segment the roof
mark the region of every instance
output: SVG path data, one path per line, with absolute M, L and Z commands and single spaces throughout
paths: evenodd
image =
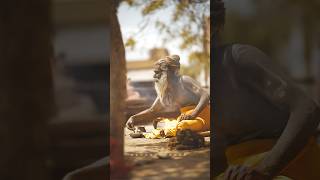
M 153 69 L 154 63 L 156 62 L 149 60 L 145 60 L 143 61 L 127 61 L 127 70 L 138 70 L 149 69 Z

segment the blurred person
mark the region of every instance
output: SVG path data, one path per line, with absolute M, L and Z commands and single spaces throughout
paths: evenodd
M 127 128 L 131 130 L 135 130 L 135 126 L 155 121 L 160 117 L 171 118 L 176 118 L 178 121 L 176 128 L 178 130 L 184 130 L 189 129 L 195 132 L 206 131 L 210 130 L 210 114 L 209 95 L 206 90 L 201 87 L 197 81 L 188 76 L 182 75 L 179 74 L 180 66 L 180 57 L 177 55 L 172 55 L 159 60 L 155 64 L 154 72 L 155 88 L 157 93 L 157 97 L 151 107 L 141 112 L 130 117 L 126 124 Z
M 260 50 L 250 45 L 238 44 L 223 45 L 221 35 L 225 19 L 225 8 L 222 0 L 213 0 L 213 37 L 214 63 L 213 67 L 214 77 L 213 82 L 214 104 L 213 135 L 213 172 L 217 179 L 223 179 L 232 180 L 236 179 L 257 180 L 278 178 L 289 179 L 320 179 L 320 173 L 317 169 L 320 165 L 320 150 L 315 139 L 315 132 L 320 119 L 319 105 L 303 91 L 285 74 L 273 64 L 269 58 Z
M 104 180 L 108 178 L 109 177 L 109 173 L 110 171 L 108 170 L 109 162 L 109 157 L 105 157 L 105 158 L 99 160 L 87 166 L 80 168 L 69 173 L 62 179 L 65 180 Z

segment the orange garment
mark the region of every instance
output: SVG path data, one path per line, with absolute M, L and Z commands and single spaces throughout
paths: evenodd
M 305 180 L 315 180 L 320 179 L 320 173 L 319 169 L 320 165 L 320 148 L 317 143 L 315 138 L 310 138 L 308 143 L 295 159 L 290 162 L 279 174 L 275 179 L 282 179 Z M 277 140 L 271 139 L 263 139 L 261 140 L 252 140 L 228 147 L 226 151 L 227 160 L 229 165 L 243 165 L 251 167 L 255 166 L 265 158 L 269 150 L 273 147 Z M 223 173 L 216 178 L 216 180 L 223 179 Z
M 165 123 L 164 127 L 155 129 L 151 132 L 147 133 L 143 133 L 145 138 L 154 139 L 163 138 L 176 136 L 177 129 L 178 130 L 180 130 L 189 129 L 196 132 L 207 131 L 211 130 L 210 129 L 210 105 L 207 105 L 202 111 L 195 119 L 187 120 L 183 120 L 179 122 L 180 117 L 181 119 L 181 115 L 176 119 L 169 119 L 165 118 L 159 121 Z M 195 107 L 196 106 L 188 106 L 180 109 L 181 114 L 183 113 L 188 114 L 192 113 Z
M 177 125 L 177 130 L 180 130 L 189 129 L 196 132 L 207 131 L 211 130 L 210 129 L 210 105 L 207 105 L 200 113 L 195 119 L 185 120 L 180 121 Z M 192 113 L 195 107 L 196 106 L 188 106 L 180 109 L 181 114 L 190 114 Z M 181 117 L 181 115 L 177 118 L 178 122 Z

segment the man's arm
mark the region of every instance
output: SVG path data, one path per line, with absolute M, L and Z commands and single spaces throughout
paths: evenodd
M 63 179 L 64 180 L 89 180 L 87 179 L 96 180 L 104 180 L 110 175 L 108 169 L 109 169 L 107 166 L 109 162 L 109 157 L 105 157 L 105 158 L 99 160 L 94 163 L 87 166 L 73 171 L 67 174 Z
M 166 112 L 158 97 L 157 97 L 152 106 L 149 108 L 141 112 L 130 117 L 128 121 L 127 120 L 127 125 L 128 129 L 134 130 L 134 126 L 139 125 L 146 124 L 151 122 L 157 118 L 161 116 L 171 117 L 175 116 L 175 117 L 180 113 L 178 112 Z
M 290 161 L 294 159 L 307 143 L 310 137 L 314 134 L 319 123 L 320 117 L 319 109 L 316 104 L 302 93 L 298 91 L 292 93 L 292 99 L 288 102 L 290 106 L 290 117 L 286 126 L 283 132 L 275 145 L 269 153 L 267 157 L 258 165 L 257 170 L 269 175 L 273 176 L 279 173 Z
M 208 93 L 205 89 L 200 86 L 198 82 L 197 82 L 193 79 L 187 76 L 183 76 L 182 79 L 183 84 L 186 88 L 197 96 L 200 97 L 199 100 L 198 104 L 196 106 L 191 115 L 193 117 L 197 117 L 202 110 L 209 104 L 210 100 L 209 94 Z
M 241 73 L 245 73 L 243 81 L 246 85 L 262 95 L 265 98 L 278 108 L 288 110 L 290 114 L 287 124 L 277 142 L 266 157 L 256 168 L 257 171 L 267 175 L 267 176 L 272 177 L 278 174 L 281 170 L 287 166 L 290 161 L 294 159 L 303 148 L 315 131 L 319 122 L 320 113 L 318 105 L 310 98 L 293 82 L 273 66 L 268 58 L 262 52 L 250 46 L 247 52 L 243 51 L 238 63 Z

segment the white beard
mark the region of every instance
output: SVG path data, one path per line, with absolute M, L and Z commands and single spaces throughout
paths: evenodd
M 155 86 L 156 92 L 159 98 L 161 103 L 165 106 L 169 106 L 169 107 L 173 106 L 173 98 L 172 93 L 169 92 L 168 85 L 168 81 L 167 76 L 166 74 L 162 74 L 161 78 L 156 82 L 155 81 Z

